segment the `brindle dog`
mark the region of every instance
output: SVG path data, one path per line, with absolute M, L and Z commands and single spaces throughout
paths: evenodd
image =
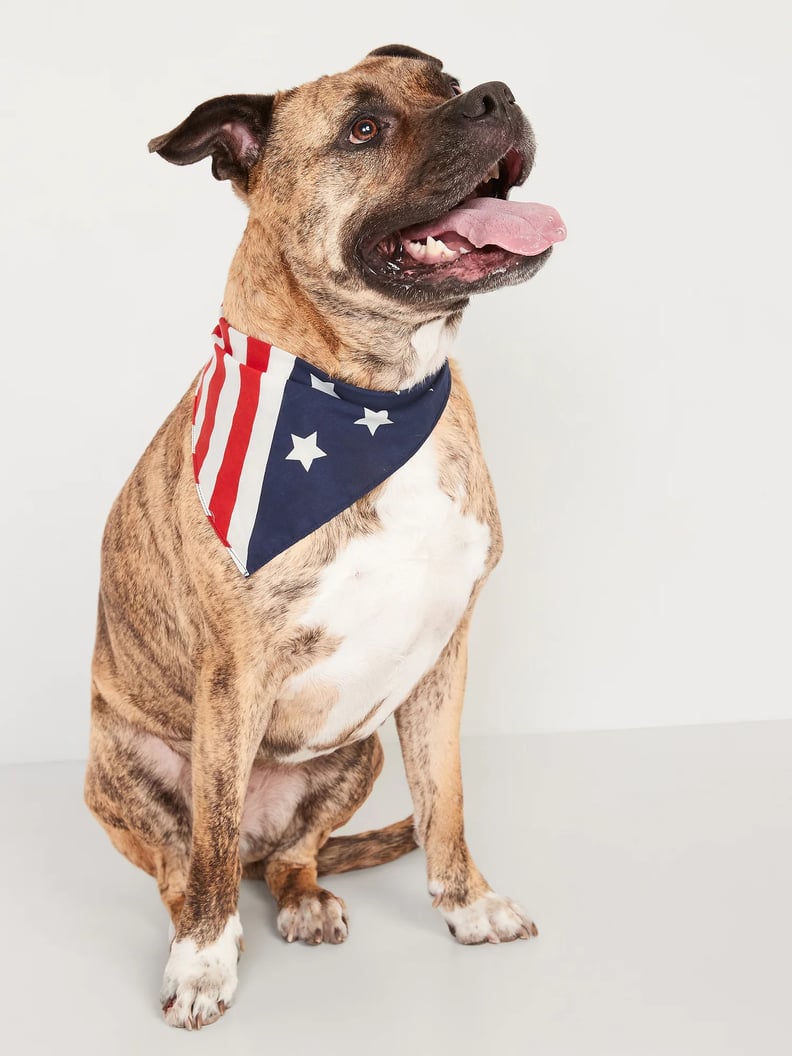
M 242 874 L 264 878 L 279 905 L 278 928 L 287 941 L 342 943 L 348 933 L 345 904 L 317 884 L 317 875 L 386 862 L 420 845 L 425 849 L 430 893 L 456 939 L 463 943 L 498 942 L 536 935 L 536 927 L 517 904 L 493 892 L 474 863 L 464 838 L 458 733 L 465 680 L 467 629 L 476 596 L 501 553 L 500 524 L 468 394 L 454 365 L 450 400 L 429 442 L 388 481 L 246 579 L 235 569 L 198 502 L 192 468 L 191 430 L 194 384 L 156 435 L 111 509 L 103 543 L 86 801 L 120 852 L 155 878 L 175 929 L 161 995 L 167 1022 L 194 1029 L 218 1019 L 233 1000 L 242 934 L 236 907 Z M 214 177 L 229 180 L 249 207 L 249 219 L 224 292 L 224 315 L 236 330 L 275 343 L 337 378 L 368 389 L 395 390 L 414 384 L 442 366 L 470 294 L 525 280 L 540 268 L 551 249 L 522 254 L 491 245 L 425 240 L 417 229 L 474 196 L 500 200 L 531 171 L 535 146 L 530 126 L 504 83 L 489 82 L 464 93 L 438 60 L 402 45 L 375 50 L 353 69 L 273 96 L 231 95 L 205 103 L 149 148 L 177 165 L 211 157 Z M 360 837 L 330 837 L 367 798 L 383 763 L 376 728 L 395 711 L 415 817 Z

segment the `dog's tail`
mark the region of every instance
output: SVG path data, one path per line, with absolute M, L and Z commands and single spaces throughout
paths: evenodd
M 400 857 L 418 847 L 414 833 L 413 815 L 383 828 L 348 836 L 331 837 L 319 851 L 317 858 L 318 874 L 323 875 L 340 873 L 384 864 Z M 265 879 L 266 862 L 252 862 L 244 866 L 244 877 L 254 879 Z
M 348 836 L 331 837 L 318 853 L 317 859 L 319 875 L 333 874 L 380 865 L 394 860 L 413 850 L 418 846 L 415 839 L 413 815 L 383 828 Z

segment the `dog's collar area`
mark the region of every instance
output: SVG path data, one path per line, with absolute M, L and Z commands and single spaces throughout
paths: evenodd
M 256 371 L 288 374 L 292 371 L 294 384 L 306 384 L 315 390 L 346 401 L 358 407 L 377 403 L 387 408 L 403 407 L 418 399 L 432 387 L 443 372 L 448 369 L 447 359 L 438 370 L 411 387 L 396 391 L 365 389 L 334 378 L 309 362 L 293 355 L 278 347 L 258 338 L 246 335 L 230 326 L 222 315 L 213 332 L 215 350 Z M 293 370 L 295 362 L 302 367 L 298 372 Z
M 201 375 L 194 402 L 192 436 L 193 465 L 198 497 L 213 528 L 240 572 L 247 576 L 367 495 L 405 464 L 428 439 L 442 414 L 450 394 L 451 374 L 447 360 L 434 376 L 405 391 L 393 393 L 362 389 L 332 379 L 304 360 L 231 328 L 223 317 L 214 332 L 214 350 Z

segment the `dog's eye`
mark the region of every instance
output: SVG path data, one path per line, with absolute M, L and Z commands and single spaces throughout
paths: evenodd
M 370 118 L 361 118 L 354 123 L 349 135 L 349 141 L 354 144 L 361 144 L 369 141 L 375 138 L 379 133 L 380 129 L 376 122 Z

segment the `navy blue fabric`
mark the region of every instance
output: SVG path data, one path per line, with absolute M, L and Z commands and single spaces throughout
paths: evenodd
M 257 515 L 248 548 L 247 567 L 249 575 L 374 489 L 408 461 L 426 441 L 444 411 L 450 393 L 451 377 L 447 361 L 435 376 L 410 389 L 397 393 L 361 389 L 332 379 L 299 358 L 286 385 L 263 481 Z M 303 439 L 317 433 L 315 444 L 326 454 L 313 460 L 307 472 L 302 463 L 288 457 L 295 447 L 292 434 Z M 354 424 L 365 417 L 365 410 L 386 412 L 392 424 L 379 424 L 373 435 L 365 424 Z M 311 375 L 333 384 L 338 398 L 311 386 Z

